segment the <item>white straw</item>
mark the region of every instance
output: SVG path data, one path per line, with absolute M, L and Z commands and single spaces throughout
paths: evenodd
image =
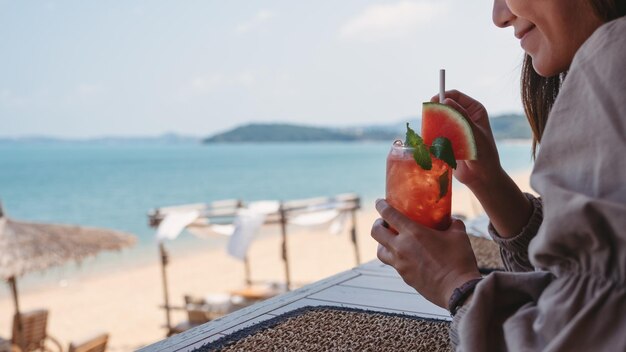
M 445 69 L 440 69 L 439 81 L 440 85 L 439 90 L 439 103 L 443 104 L 443 102 L 445 98 Z

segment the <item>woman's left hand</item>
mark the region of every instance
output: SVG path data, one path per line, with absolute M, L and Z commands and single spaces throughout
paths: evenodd
M 454 219 L 449 229 L 442 231 L 434 230 L 416 223 L 392 207 L 384 200 L 377 200 L 376 207 L 382 218 L 375 221 L 371 231 L 371 236 L 379 243 L 377 255 L 383 263 L 393 266 L 398 272 L 406 283 L 414 288 L 428 300 L 441 307 L 448 308 L 448 301 L 455 288 L 470 280 L 481 277 L 463 222 Z

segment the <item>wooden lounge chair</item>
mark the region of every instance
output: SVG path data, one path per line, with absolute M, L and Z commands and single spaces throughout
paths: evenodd
M 187 313 L 187 321 L 182 322 L 173 327 L 172 328 L 170 333 L 173 334 L 182 332 L 205 323 L 217 317 L 214 313 L 209 310 L 206 301 L 201 298 L 197 298 L 190 295 L 184 295 L 185 305 L 185 310 Z
M 12 344 L 18 347 L 22 352 L 39 351 L 57 351 L 61 352 L 63 350 L 60 343 L 54 338 L 47 334 L 47 328 L 48 310 L 40 309 L 14 315 L 13 326 Z M 48 340 L 54 345 L 54 348 L 49 348 Z M 19 329 L 19 323 L 21 320 L 21 329 Z
M 243 288 L 229 291 L 232 297 L 241 297 L 241 303 L 235 308 L 239 309 L 244 307 L 273 297 L 280 294 L 287 292 L 286 287 L 287 286 L 276 283 L 270 283 L 266 284 L 261 284 L 249 285 Z
M 85 339 L 75 342 L 71 342 L 69 345 L 68 352 L 105 352 L 108 341 L 108 334 L 104 333 L 100 333 Z

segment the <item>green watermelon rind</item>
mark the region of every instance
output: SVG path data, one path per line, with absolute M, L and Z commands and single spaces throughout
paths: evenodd
M 439 103 L 425 102 L 423 105 L 423 116 L 425 116 L 427 111 L 442 112 L 447 116 L 453 119 L 454 123 L 459 126 L 466 140 L 467 152 L 465 156 L 456 160 L 476 160 L 478 154 L 474 135 L 471 127 L 469 123 L 461 113 L 449 106 Z M 447 137 L 445 136 L 434 136 L 434 138 L 439 137 Z M 422 135 L 423 137 L 423 130 Z

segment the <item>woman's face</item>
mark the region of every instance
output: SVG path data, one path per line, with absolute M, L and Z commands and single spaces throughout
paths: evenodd
M 514 34 L 520 41 L 521 46 L 526 53 L 531 56 L 535 71 L 542 76 L 548 77 L 566 71 L 569 67 L 577 50 L 584 42 L 602 23 L 593 10 L 588 0 L 494 0 L 493 13 L 493 20 L 496 26 L 503 28 L 511 26 L 514 28 Z

